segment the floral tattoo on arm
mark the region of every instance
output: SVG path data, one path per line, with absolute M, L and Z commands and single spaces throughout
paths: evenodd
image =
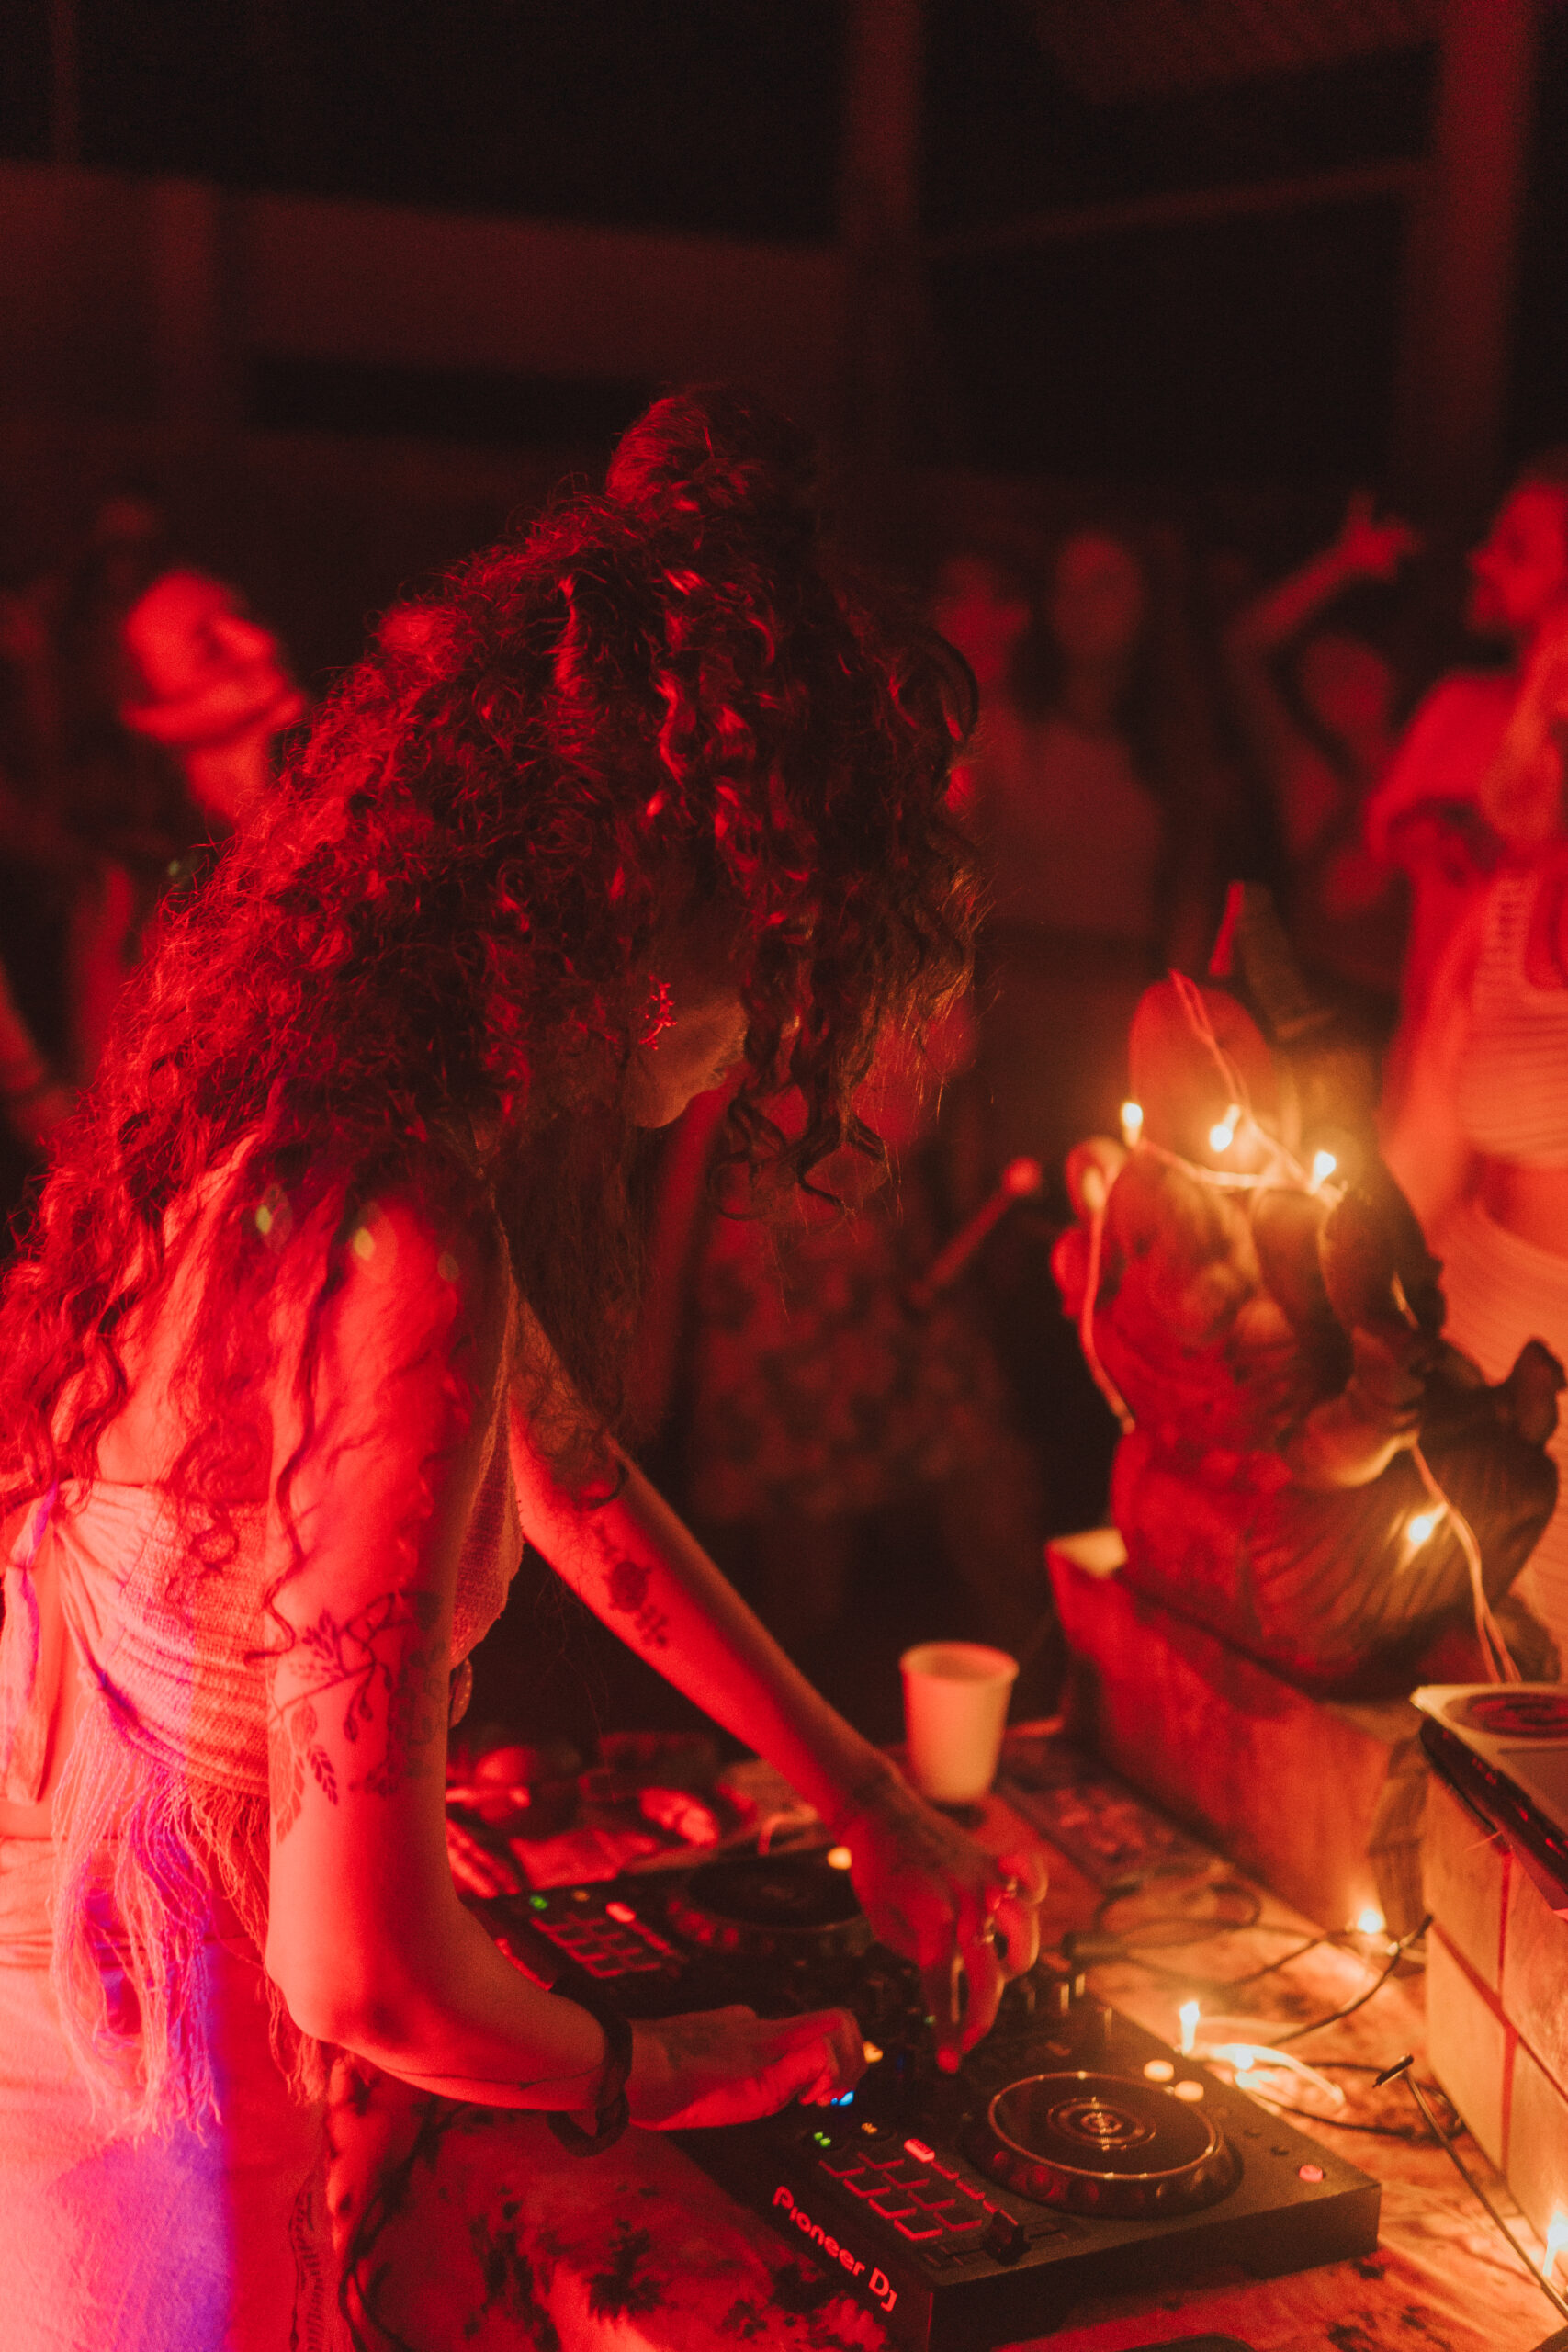
M 670 1621 L 649 1598 L 653 1572 L 648 1566 L 628 1558 L 618 1558 L 611 1563 L 608 1578 L 608 1593 L 611 1609 L 631 1618 L 635 1633 L 651 1648 L 668 1648 L 670 1641 Z
M 275 1836 L 280 1842 L 299 1816 L 308 1774 L 332 1804 L 339 1802 L 341 1783 L 332 1757 L 318 1738 L 322 1714 L 341 1708 L 340 1729 L 345 1742 L 370 1747 L 385 1700 L 384 1735 L 378 1757 L 367 1758 L 366 1770 L 346 1781 L 347 1788 L 389 1797 L 433 1769 L 430 1755 L 446 1724 L 446 1692 L 444 1649 L 435 1634 L 442 1609 L 436 1594 L 400 1588 L 381 1594 L 355 1615 L 341 1622 L 325 1610 L 271 1660 L 268 1713 L 271 1809 Z M 286 1698 L 278 1695 L 278 1668 L 287 1657 L 294 1687 Z

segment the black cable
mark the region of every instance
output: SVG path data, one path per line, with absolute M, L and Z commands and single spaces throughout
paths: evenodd
M 1235 1977 L 1213 1977 L 1198 1975 L 1190 1969 L 1173 1969 L 1144 1957 L 1135 1946 L 1126 1945 L 1119 1951 L 1096 1955 L 1096 1960 L 1124 1961 L 1169 1982 L 1189 1984 L 1196 1990 L 1222 1993 L 1247 1988 L 1288 1965 L 1309 1951 L 1333 1940 L 1328 1935 L 1319 1935 L 1308 1939 L 1268 1963 L 1249 1973 Z M 1289 1932 L 1281 1928 L 1256 1930 L 1261 1932 Z
M 1377 2087 L 1396 2079 L 1404 2080 L 1431 2135 L 1437 2139 L 1466 2184 L 1560 2317 L 1568 2319 L 1568 2302 L 1526 2251 L 1463 2161 L 1450 2140 L 1446 2139 L 1412 2073 L 1413 2058 L 1408 2056 L 1375 2075 Z M 1568 2331 L 1562 2331 L 1548 2343 L 1556 2344 Z M 1544 2345 L 1539 2352 L 1548 2352 Z
M 1246 1917 L 1231 1919 L 1211 1917 L 1206 1925 L 1209 1933 L 1242 1931 L 1259 1924 L 1263 1900 L 1253 1889 L 1237 1881 L 1212 1881 L 1204 1879 L 1199 1882 L 1213 1897 L 1240 1897 L 1247 1906 Z M 1102 1894 L 1091 1917 L 1094 1929 L 1107 1928 L 1110 1913 L 1121 1903 L 1133 1899 L 1143 1887 L 1122 1884 Z M 1201 1928 L 1205 1924 L 1193 1913 L 1162 1914 L 1139 1924 L 1143 1927 L 1179 1926 Z
M 1187 1983 L 1198 1990 L 1219 1993 L 1246 1989 L 1316 1949 L 1337 1945 L 1369 1932 L 1353 1928 L 1320 1932 L 1253 1971 L 1236 1977 L 1195 1976 L 1190 1970 L 1171 1970 L 1144 1956 L 1149 1950 L 1178 1949 L 1221 1935 L 1244 1932 L 1289 1933 L 1287 1927 L 1262 1921 L 1262 1899 L 1245 1883 L 1235 1881 L 1201 1881 L 1216 1897 L 1243 1896 L 1250 1907 L 1246 1918 L 1227 1919 L 1180 1913 L 1158 1915 L 1138 1924 L 1140 1933 L 1121 1933 L 1106 1924 L 1116 1905 L 1133 1899 L 1149 1882 L 1145 1879 L 1119 1884 L 1101 1896 L 1093 1914 L 1090 1934 L 1064 1937 L 1062 1949 L 1072 1965 L 1125 1962 L 1168 1981 Z M 1183 1929 L 1153 1942 L 1143 1929 Z M 1426 1922 L 1402 1940 L 1401 1951 L 1419 1938 Z M 1150 1878 L 1177 1873 L 1155 1871 Z
M 1265 2093 L 1251 2094 L 1290 2114 L 1338 2128 L 1401 2140 L 1405 2144 L 1413 2144 L 1425 2134 L 1393 2126 L 1353 2122 L 1332 2115 L 1298 2108 Z M 1452 2122 L 1440 2126 L 1445 2141 L 1462 2137 L 1468 2129 L 1455 2105 L 1436 2083 L 1422 2086 L 1447 2108 Z M 1368 2062 L 1324 2058 L 1314 2062 L 1314 2071 L 1325 2074 L 1353 2072 L 1376 2076 L 1383 2071 Z
M 1265 2102 L 1269 2109 L 1338 2130 L 1382 2137 L 1407 2145 L 1417 2144 L 1426 2135 L 1415 2131 L 1399 2127 L 1355 2121 L 1314 2110 L 1304 2109 L 1276 2098 L 1271 2094 L 1253 2093 L 1254 2097 Z
M 1354 2014 L 1381 1991 L 1406 1954 L 1407 1947 L 1420 1938 L 1431 1923 L 1431 1915 L 1427 1913 L 1414 1929 L 1395 1943 L 1386 1966 L 1370 1987 L 1336 2011 L 1272 2037 L 1272 2046 L 1282 2046 L 1342 2020 Z

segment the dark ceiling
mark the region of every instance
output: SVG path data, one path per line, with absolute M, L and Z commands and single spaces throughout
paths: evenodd
M 933 454 L 987 466 L 1088 472 L 1377 476 L 1385 465 L 1404 216 L 1399 174 L 1427 149 L 1434 84 L 1433 0 L 928 0 L 920 187 L 931 314 L 926 413 Z M 812 243 L 836 236 L 847 7 L 838 0 L 75 0 L 81 159 L 88 164 L 403 202 Z M 1568 351 L 1554 254 L 1568 238 L 1568 190 L 1559 141 L 1540 139 L 1532 185 L 1516 381 L 1515 440 L 1559 430 Z M 49 0 L 0 0 L 0 153 L 42 157 L 50 141 Z M 1567 17 L 1553 8 L 1548 17 L 1541 119 L 1557 122 L 1568 99 Z M 1274 209 L 1231 203 L 1234 192 L 1280 182 L 1306 192 Z M 1062 225 L 1076 208 L 1141 206 L 1137 218 Z M 374 390 L 335 388 L 339 425 Z

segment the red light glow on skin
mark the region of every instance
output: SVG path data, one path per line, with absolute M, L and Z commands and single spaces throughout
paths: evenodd
M 1471 553 L 1472 587 L 1467 611 L 1468 625 L 1479 634 L 1509 637 L 1521 646 L 1527 645 L 1548 617 L 1568 601 L 1568 492 L 1555 483 L 1524 481 L 1504 503 L 1481 545 Z

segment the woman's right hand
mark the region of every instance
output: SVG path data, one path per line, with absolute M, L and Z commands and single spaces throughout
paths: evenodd
M 1401 564 L 1422 546 L 1421 535 L 1397 515 L 1377 516 L 1373 500 L 1364 492 L 1352 495 L 1334 549 L 1348 577 L 1388 582 L 1394 579 Z
M 633 2064 L 626 2086 L 632 2119 L 641 2126 L 661 2129 L 727 2125 L 770 2115 L 797 2098 L 803 2104 L 825 2104 L 857 2083 L 866 2064 L 861 2031 L 847 2009 L 829 2009 L 779 2020 L 761 2020 L 745 2006 L 733 2006 L 633 2025 Z

